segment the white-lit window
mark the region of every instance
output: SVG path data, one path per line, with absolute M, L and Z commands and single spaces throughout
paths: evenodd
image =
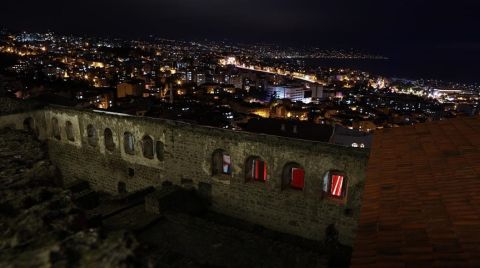
M 232 164 L 231 157 L 228 153 L 223 150 L 219 149 L 214 152 L 213 155 L 212 161 L 213 175 L 218 175 L 222 174 L 227 175 L 231 175 L 232 173 Z
M 347 193 L 348 185 L 348 181 L 346 177 L 342 172 L 334 171 L 329 171 L 325 174 L 323 182 L 323 192 L 329 197 L 335 198 L 338 199 L 342 199 L 346 197 Z

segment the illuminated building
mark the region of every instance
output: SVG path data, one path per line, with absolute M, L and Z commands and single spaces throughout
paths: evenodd
M 259 108 L 257 109 L 256 109 L 252 111 L 251 112 L 251 113 L 261 117 L 264 118 L 269 118 L 270 116 L 270 109 L 268 108 Z
M 100 62 L 92 62 L 90 66 L 96 68 L 103 68 L 105 67 L 104 63 Z
M 306 103 L 310 103 L 314 100 L 323 98 L 323 87 L 316 85 L 307 88 L 302 85 L 294 86 L 296 85 L 289 85 L 287 86 L 278 86 L 270 87 L 269 90 L 271 95 L 278 99 L 288 99 L 294 102 L 299 101 Z

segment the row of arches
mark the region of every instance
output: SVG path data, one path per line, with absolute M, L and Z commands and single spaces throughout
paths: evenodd
M 348 180 L 343 172 L 335 170 L 330 170 L 323 176 L 323 191 L 327 196 L 338 199 L 343 199 L 346 197 L 348 188 Z M 302 191 L 305 187 L 305 169 L 299 164 L 295 162 L 289 162 L 282 168 L 281 183 L 281 190 L 291 189 Z M 268 163 L 259 156 L 249 156 L 245 161 L 244 166 L 245 174 L 244 172 L 245 183 L 266 183 L 269 177 Z M 212 157 L 212 175 L 224 179 L 229 179 L 233 173 L 232 157 L 224 149 L 218 149 L 213 152 Z M 155 141 L 150 135 L 144 135 L 140 142 L 143 157 L 150 159 L 156 158 L 162 162 L 164 159 L 164 144 L 160 141 Z M 123 148 L 126 154 L 135 155 L 136 151 L 135 135 L 128 131 L 123 132 Z M 104 143 L 105 149 L 112 152 L 116 147 L 113 131 L 108 127 L 103 130 Z M 87 141 L 90 146 L 94 147 L 98 146 L 98 134 L 96 128 L 90 123 L 86 128 Z M 52 136 L 56 139 L 61 140 L 59 124 L 57 118 L 52 118 Z M 70 121 L 66 121 L 65 126 L 66 136 L 68 140 L 75 141 L 75 138 L 73 125 Z
M 331 170 L 324 174 L 322 187 L 324 194 L 332 198 L 341 199 L 345 198 L 347 194 L 348 184 L 348 180 L 346 176 L 343 172 L 335 170 Z M 282 190 L 292 189 L 302 191 L 305 187 L 305 169 L 299 164 L 295 162 L 289 162 L 282 168 L 281 185 Z M 267 182 L 269 174 L 268 164 L 265 160 L 258 156 L 250 156 L 245 161 L 245 173 L 244 175 L 246 183 L 253 182 L 258 182 L 263 183 Z M 212 155 L 212 176 L 219 176 L 228 179 L 232 175 L 233 169 L 231 156 L 224 150 L 218 148 Z
M 52 128 L 51 129 L 51 136 L 58 140 L 61 140 L 61 133 L 59 124 L 58 119 L 54 117 L 54 118 L 51 119 L 51 124 Z M 65 126 L 66 136 L 69 141 L 75 141 L 75 137 L 73 128 L 73 124 L 69 121 L 67 121 Z
M 144 135 L 141 140 L 141 144 L 143 157 L 150 159 L 154 159 L 156 157 L 160 161 L 164 161 L 164 142 L 157 140 L 156 142 L 150 135 Z M 129 132 L 124 132 L 124 150 L 127 154 L 131 155 L 135 155 L 135 138 L 133 134 Z
M 142 153 L 145 158 L 152 159 L 156 156 L 158 160 L 163 161 L 164 159 L 164 144 L 160 141 L 155 141 L 150 135 L 145 135 L 141 140 Z M 135 155 L 136 150 L 134 135 L 130 132 L 127 131 L 123 133 L 123 148 L 126 154 Z M 113 131 L 109 128 L 105 128 L 103 132 L 105 150 L 113 152 L 116 147 Z M 93 147 L 98 147 L 98 133 L 96 128 L 92 124 L 88 124 L 86 128 L 87 143 Z M 65 133 L 68 141 L 75 142 L 75 134 L 73 125 L 70 121 L 66 121 L 65 126 Z M 60 126 L 57 118 L 53 117 L 52 120 L 52 137 L 58 140 L 61 140 Z

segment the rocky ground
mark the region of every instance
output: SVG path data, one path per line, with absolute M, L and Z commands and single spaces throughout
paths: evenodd
M 173 193 L 165 197 L 161 215 L 145 211 L 145 197 L 156 189 L 150 189 L 118 196 L 112 196 L 92 191 L 86 182 L 63 184 L 60 175 L 48 159 L 45 145 L 26 132 L 0 129 L 0 267 L 233 267 L 347 267 L 351 250 L 337 243 L 335 229 L 330 230 L 329 240 L 322 242 L 309 241 L 268 230 L 256 225 L 216 214 L 198 204 L 204 204 L 194 192 L 175 189 L 170 191 L 169 185 L 160 190 Z
M 83 210 L 72 201 L 72 192 L 59 187 L 60 181 L 55 169 L 48 160 L 44 145 L 25 132 L 2 129 L 0 133 L 0 267 L 129 267 L 133 262 L 134 251 L 138 244 L 132 235 L 124 231 L 110 232 L 106 233 L 100 227 L 89 223 Z

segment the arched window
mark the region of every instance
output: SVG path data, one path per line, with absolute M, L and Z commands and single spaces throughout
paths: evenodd
M 251 156 L 246 160 L 245 167 L 246 175 L 245 173 L 245 178 L 246 182 L 253 181 L 265 182 L 267 179 L 267 164 L 264 160 L 257 156 Z
M 159 141 L 157 141 L 155 146 L 157 158 L 159 161 L 163 161 L 164 159 L 164 146 L 163 142 Z
M 304 188 L 304 182 L 305 172 L 303 168 L 297 163 L 292 162 L 285 165 L 283 169 L 282 176 L 282 189 L 288 189 L 290 188 L 299 190 L 303 190 Z
M 231 158 L 229 154 L 223 150 L 222 149 L 218 149 L 213 153 L 212 158 L 212 174 L 213 176 L 220 175 L 231 175 L 232 173 L 232 167 Z
M 67 121 L 66 124 L 66 134 L 67 138 L 69 141 L 73 141 L 75 140 L 74 135 L 73 124 L 69 121 Z
M 323 192 L 329 197 L 335 198 L 338 199 L 343 199 L 346 197 L 348 188 L 348 181 L 344 173 L 343 172 L 335 171 L 329 171 L 325 174 L 323 182 Z
M 365 148 L 365 144 L 363 143 L 361 143 L 360 146 L 360 148 Z
M 115 148 L 115 143 L 114 143 L 112 130 L 108 128 L 107 127 L 104 131 L 104 140 L 105 148 L 109 151 L 113 151 Z
M 149 136 L 147 135 L 143 137 L 142 141 L 142 145 L 143 155 L 145 158 L 152 159 L 154 158 L 154 144 L 153 139 Z
M 87 137 L 88 143 L 92 146 L 96 146 L 97 144 L 97 132 L 94 126 L 90 124 L 87 127 Z
M 129 132 L 125 132 L 124 135 L 124 149 L 127 154 L 134 155 L 135 153 L 134 142 L 134 138 L 133 134 Z
M 356 143 L 352 143 L 352 147 L 357 148 L 360 146 Z
M 23 129 L 28 132 L 34 132 L 35 127 L 34 126 L 34 122 L 33 118 L 29 117 L 27 118 L 23 121 Z
M 58 119 L 54 117 L 53 119 L 52 117 L 52 135 L 55 139 L 59 140 L 61 139 L 59 123 L 58 124 Z
M 125 182 L 120 182 L 122 181 L 118 182 L 117 186 L 117 190 L 119 194 L 123 194 L 127 193 L 127 189 L 126 184 Z

